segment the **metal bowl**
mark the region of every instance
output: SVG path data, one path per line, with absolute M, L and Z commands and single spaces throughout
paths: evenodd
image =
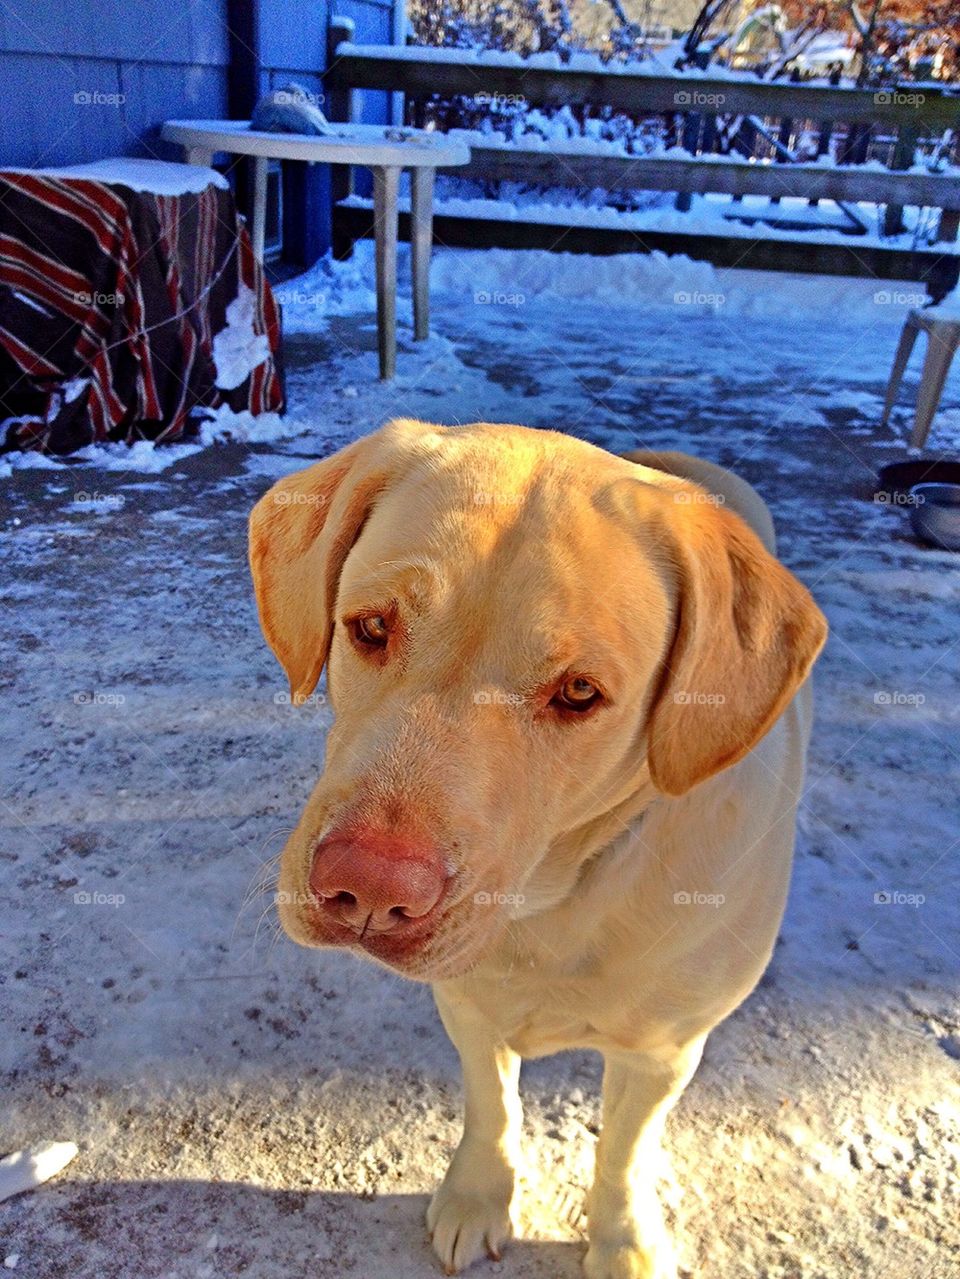
M 884 465 L 880 470 L 874 495 L 875 500 L 898 505 L 907 504 L 904 500 L 915 486 L 926 483 L 960 485 L 960 461 L 940 458 L 916 458 Z
M 946 550 L 960 551 L 960 484 L 946 483 L 922 483 L 914 486 L 910 492 L 914 500 L 909 509 L 914 532 L 924 541 Z

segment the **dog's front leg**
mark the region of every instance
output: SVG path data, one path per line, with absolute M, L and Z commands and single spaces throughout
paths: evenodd
M 588 1200 L 589 1245 L 583 1266 L 588 1279 L 675 1279 L 676 1267 L 672 1248 L 655 1185 L 662 1158 L 661 1140 L 666 1117 L 699 1064 L 704 1042 L 702 1038 L 690 1044 L 667 1063 L 639 1055 L 626 1054 L 606 1055 L 603 1090 L 603 1129 L 597 1146 L 594 1182 Z
M 513 1234 L 512 1204 L 514 1196 L 522 1114 L 518 1091 L 520 1058 L 501 1040 L 495 1028 L 471 1005 L 435 988 L 435 997 L 443 1023 L 461 1058 L 465 1096 L 464 1133 L 443 1181 L 433 1196 L 426 1218 L 434 1247 L 449 1274 L 455 1273 L 485 1253 L 497 1258 L 501 1244 Z

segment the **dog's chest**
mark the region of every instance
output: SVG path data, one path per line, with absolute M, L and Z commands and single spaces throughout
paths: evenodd
M 594 960 L 585 958 L 572 963 L 523 971 L 517 967 L 472 986 L 471 996 L 488 1018 L 498 1026 L 506 1042 L 523 1057 L 534 1057 L 576 1047 L 608 1051 L 616 1048 L 637 1052 L 660 1040 L 665 1028 L 650 1016 L 650 1004 L 635 975 L 629 982 L 610 981 L 611 974 Z

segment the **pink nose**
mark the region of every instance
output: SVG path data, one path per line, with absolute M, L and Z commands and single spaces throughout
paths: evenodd
M 429 914 L 442 896 L 448 878 L 438 853 L 423 844 L 380 832 L 365 832 L 349 836 L 331 835 L 324 839 L 315 850 L 309 878 L 309 887 L 324 915 L 359 932 L 387 933 L 409 928 L 414 922 Z

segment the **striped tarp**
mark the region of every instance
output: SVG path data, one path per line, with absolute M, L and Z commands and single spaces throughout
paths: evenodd
M 64 454 L 98 441 L 179 440 L 195 430 L 200 410 L 225 404 L 257 414 L 283 408 L 281 379 L 275 360 L 281 342 L 277 307 L 228 190 L 212 184 L 197 193 L 162 195 L 99 180 L 17 171 L 0 171 L 0 451 L 21 448 Z M 212 343 L 242 285 L 253 292 L 253 331 L 267 336 L 271 354 L 232 391 L 217 388 Z

